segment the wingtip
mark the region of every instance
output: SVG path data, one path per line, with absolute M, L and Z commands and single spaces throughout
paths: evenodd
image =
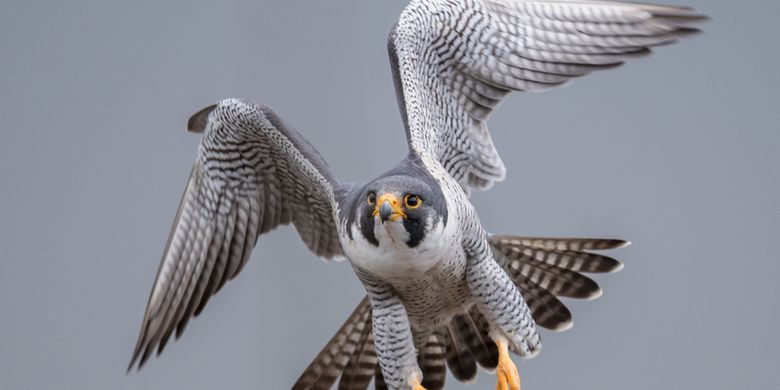
M 195 133 L 204 133 L 208 120 L 208 116 L 217 106 L 217 104 L 212 104 L 200 110 L 191 116 L 188 121 L 187 126 L 187 131 Z
M 127 367 L 126 372 L 126 376 L 134 372 L 139 372 L 145 363 L 145 359 L 141 356 L 140 352 L 135 352 L 130 362 Z
M 693 27 L 683 27 L 677 30 L 680 37 L 683 38 L 698 35 L 704 33 L 701 29 Z
M 693 11 L 692 9 L 693 13 L 687 16 L 686 19 L 692 22 L 698 23 L 702 23 L 711 21 L 712 19 L 713 18 L 708 15 L 697 13 L 694 9 Z
M 125 374 L 126 376 L 130 374 L 135 366 L 137 360 L 137 356 L 134 355 L 127 367 Z
M 708 22 L 713 19 L 710 16 L 703 14 L 698 13 L 692 10 L 691 12 L 679 14 L 659 14 L 654 17 L 660 21 L 665 21 L 673 24 L 679 27 L 682 27 L 688 25 Z
M 139 338 L 134 349 L 129 363 L 127 367 L 126 374 L 126 375 L 130 374 L 130 373 L 136 365 L 137 362 L 139 357 L 141 345 L 141 339 Z M 140 366 L 137 368 L 140 369 Z

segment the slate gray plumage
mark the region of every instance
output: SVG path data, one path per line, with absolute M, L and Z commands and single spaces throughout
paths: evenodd
M 175 329 L 177 337 L 213 294 L 242 269 L 259 235 L 291 222 L 313 254 L 327 258 L 346 256 L 369 294 L 295 384 L 295 388 L 329 388 L 340 375 L 339 389 L 365 389 L 374 376 L 378 388 L 409 388 L 420 384 L 431 389 L 442 388 L 447 366 L 460 381 L 474 378 L 477 365 L 500 370 L 499 386 L 517 389 L 516 374 L 506 373 L 506 348 L 526 358 L 538 354 L 541 344 L 536 325 L 559 331 L 571 326 L 571 315 L 557 297 L 592 298 L 601 294 L 597 284 L 580 272 L 610 272 L 621 268 L 618 261 L 589 251 L 618 248 L 626 243 L 618 240 L 546 239 L 492 236 L 484 230 L 467 194 L 473 189 L 488 189 L 507 173 L 485 125 L 489 114 L 510 91 L 542 91 L 599 69 L 607 69 L 649 52 L 649 47 L 670 43 L 697 30 L 687 26 L 704 18 L 686 8 L 600 1 L 414 0 L 404 10 L 388 41 L 394 78 L 409 145 L 409 156 L 392 170 L 365 184 L 340 183 L 314 148 L 267 107 L 232 98 L 201 110 L 190 119 L 188 130 L 205 133 L 186 189 L 149 300 L 131 365 L 142 365 L 154 350 L 162 351 Z

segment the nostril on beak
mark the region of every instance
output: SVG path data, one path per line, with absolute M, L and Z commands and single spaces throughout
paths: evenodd
M 388 220 L 393 213 L 394 211 L 389 200 L 385 200 L 381 205 L 379 210 L 379 214 L 382 222 Z

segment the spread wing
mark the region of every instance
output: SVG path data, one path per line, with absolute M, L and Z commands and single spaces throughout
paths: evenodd
M 197 158 L 181 201 L 149 300 L 139 337 L 129 368 L 140 358 L 139 368 L 156 348 L 161 352 L 173 331 L 179 336 L 192 316 L 200 313 L 206 303 L 227 281 L 238 274 L 248 259 L 258 236 L 281 225 L 292 223 L 309 249 L 319 256 L 327 258 L 342 255 L 333 211 L 338 207 L 339 184 L 318 152 L 296 131 L 285 126 L 274 112 L 267 108 L 231 98 L 202 110 L 189 119 L 189 131 L 204 132 Z
M 423 159 L 427 157 L 439 162 L 468 193 L 469 188 L 485 189 L 505 177 L 505 168 L 494 146 L 485 122 L 497 104 L 511 91 L 540 91 L 555 87 L 596 70 L 612 68 L 621 64 L 624 60 L 648 54 L 650 47 L 671 43 L 682 37 L 698 31 L 687 26 L 706 18 L 688 8 L 591 0 L 546 1 L 526 0 L 414 0 L 407 6 L 390 35 L 388 44 L 396 89 L 405 123 L 410 151 Z

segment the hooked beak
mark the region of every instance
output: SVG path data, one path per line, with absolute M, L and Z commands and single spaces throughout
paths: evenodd
M 394 211 L 389 201 L 385 200 L 381 205 L 379 209 L 379 215 L 381 219 L 383 222 L 389 219 L 393 212 Z
M 379 216 L 382 222 L 389 220 L 396 221 L 402 218 L 406 218 L 406 215 L 400 207 L 399 202 L 395 195 L 387 193 L 379 197 L 376 203 L 376 206 L 372 214 L 375 216 Z

